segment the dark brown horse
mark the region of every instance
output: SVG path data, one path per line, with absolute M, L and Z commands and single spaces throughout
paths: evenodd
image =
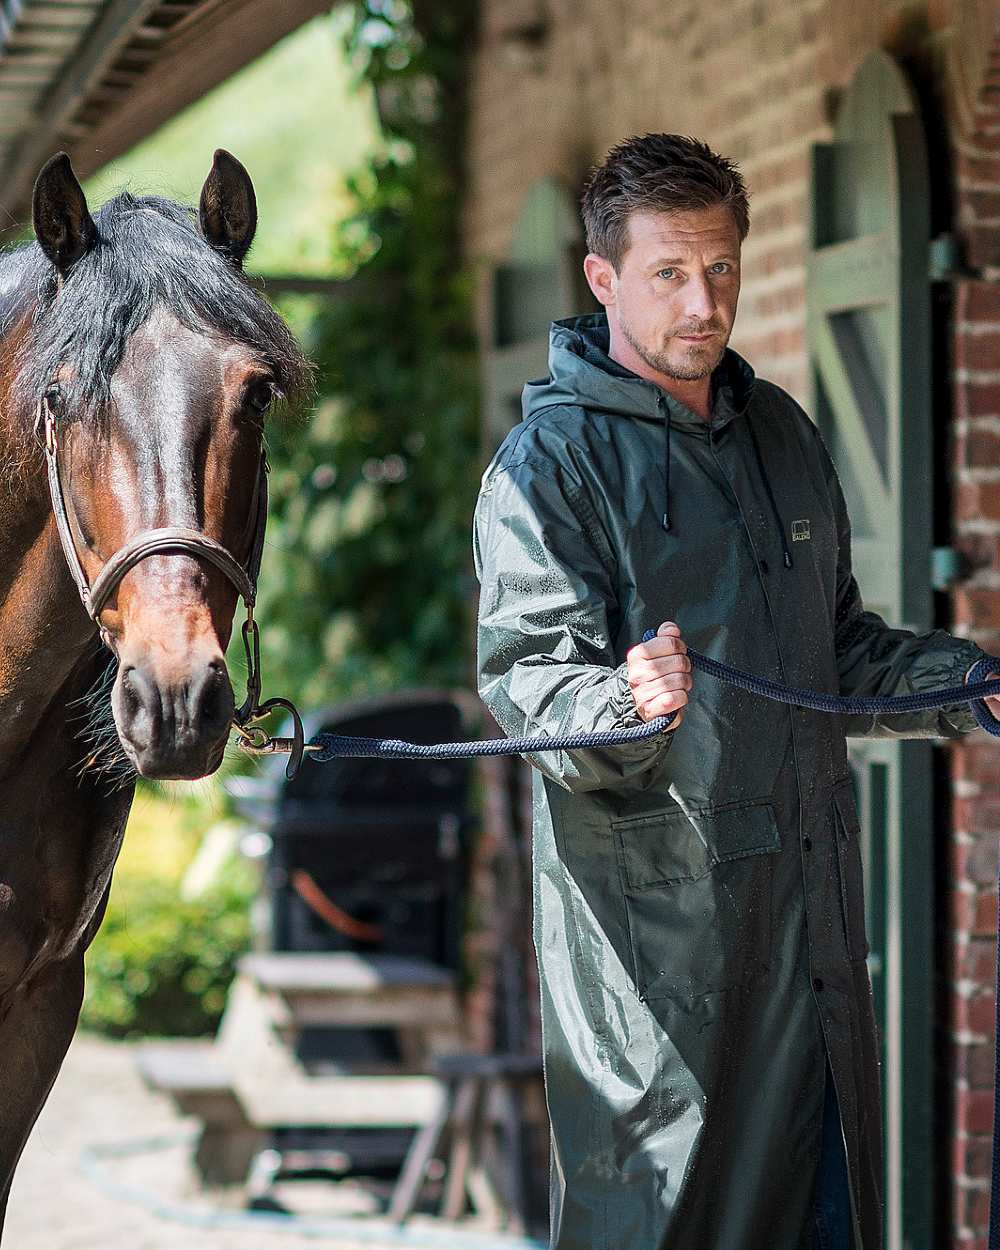
M 163 199 L 119 195 L 92 216 L 66 156 L 48 162 L 36 182 L 33 213 L 37 241 L 0 257 L 0 973 L 0 1225 L 17 1159 L 55 1078 L 76 1026 L 82 996 L 84 952 L 102 921 L 136 776 L 196 779 L 220 764 L 234 713 L 234 696 L 224 659 L 238 596 L 224 558 L 197 547 L 198 533 L 241 566 L 252 558 L 265 415 L 275 397 L 300 393 L 309 369 L 286 326 L 244 278 L 240 268 L 256 227 L 253 185 L 240 163 L 221 150 L 205 183 L 198 213 Z M 93 617 L 81 601 L 80 585 L 93 588 L 111 559 L 143 532 L 198 532 L 186 548 L 159 549 L 127 568 Z M 44 448 L 48 432 L 65 504 L 67 555 L 57 532 Z M 102 715 L 114 741 L 100 739 Z

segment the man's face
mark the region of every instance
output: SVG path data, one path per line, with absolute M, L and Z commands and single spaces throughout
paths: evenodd
M 682 212 L 636 212 L 629 217 L 629 245 L 617 275 L 608 261 L 603 276 L 594 271 L 602 289 L 613 298 L 606 302 L 609 319 L 614 319 L 622 336 L 648 365 L 668 377 L 692 381 L 709 375 L 722 358 L 735 318 L 740 284 L 740 240 L 733 213 L 723 204 Z

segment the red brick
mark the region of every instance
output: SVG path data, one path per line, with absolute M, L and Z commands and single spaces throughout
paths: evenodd
M 987 987 L 995 985 L 996 961 L 996 944 L 985 938 L 974 938 L 960 947 L 955 960 L 955 974 L 957 978 L 970 980 Z
M 966 1078 L 972 1088 L 976 1089 L 992 1091 L 994 1086 L 995 1070 L 995 1061 L 994 1048 L 992 1042 L 973 1044 L 965 1048 L 968 1052 L 966 1067 Z
M 960 480 L 955 495 L 955 515 L 958 520 L 1000 520 L 1000 481 L 980 481 Z
M 991 1092 L 967 1089 L 961 1089 L 956 1092 L 956 1118 L 958 1129 L 973 1133 L 991 1133 L 993 1117 L 993 1096 Z
M 1000 216 L 1000 190 L 965 190 L 961 197 L 963 209 L 969 212 L 976 221 Z M 990 161 L 991 165 L 999 164 L 995 159 Z M 1000 183 L 1000 177 L 994 178 L 993 182 Z
M 967 892 L 956 890 L 951 892 L 951 902 L 949 918 L 949 922 L 956 932 L 964 934 L 970 933 L 974 927 L 976 914 L 976 894 Z
M 973 569 L 988 569 L 1000 571 L 1000 540 L 996 537 L 987 534 L 967 533 L 957 538 L 955 546 L 968 560 Z
M 992 1160 L 992 1139 L 988 1136 L 968 1136 L 961 1140 L 964 1144 L 964 1166 L 955 1169 L 955 1175 L 964 1175 L 973 1179 L 981 1179 L 990 1176 Z
M 989 742 L 966 737 L 959 741 L 960 750 L 953 756 L 953 776 L 957 779 L 971 780 L 991 789 L 998 781 L 998 750 Z
M 974 836 L 991 847 L 983 854 L 996 856 L 997 838 L 996 831 L 1000 826 L 1000 795 L 991 788 L 977 795 L 966 798 L 958 797 L 953 800 L 952 809 L 953 824 L 956 829 Z M 967 873 L 966 861 L 954 854 L 952 858 L 956 872 Z M 973 869 L 969 874 L 973 880 L 983 880 Z M 994 870 L 986 882 L 996 877 L 996 865 L 994 861 Z
M 970 880 L 983 885 L 991 885 L 998 880 L 998 844 L 996 835 L 982 837 L 967 848 L 966 869 Z
M 1000 626 L 1000 590 L 984 589 L 967 589 L 963 587 L 953 591 L 953 606 L 956 617 L 974 626 Z M 985 500 L 998 508 L 997 519 L 1000 519 L 1000 483 L 976 483 L 981 501 Z M 981 515 L 989 515 L 988 510 L 982 510 Z
M 967 262 L 973 267 L 1000 264 L 1000 233 L 995 226 L 972 224 L 964 228 L 962 232 L 965 240 Z
M 994 1058 L 993 1041 L 976 1041 L 976 1043 L 965 1043 L 955 1047 L 955 1075 L 961 1080 L 967 1081 L 972 1089 L 993 1091 L 994 1071 Z
M 1000 331 L 991 331 L 984 333 L 959 333 L 955 339 L 955 362 L 958 367 L 979 370 L 992 370 L 1000 368 Z
M 997 468 L 1000 464 L 1000 433 L 994 430 L 974 429 L 969 430 L 965 438 L 965 463 L 970 467 Z M 1000 336 L 998 336 L 996 350 L 1000 351 Z
M 956 156 L 955 165 L 955 177 L 959 185 L 970 182 L 982 184 L 1000 184 L 1000 156 L 975 156 L 959 151 Z
M 964 1193 L 962 1225 L 975 1230 L 987 1229 L 989 1224 L 989 1192 L 979 1189 L 968 1190 Z
M 997 931 L 997 892 L 995 890 L 981 892 L 976 898 L 973 921 L 970 931 L 975 935 L 995 935 Z
M 974 418 L 981 416 L 990 416 L 1000 414 L 1000 384 L 994 382 L 966 380 L 955 385 L 956 416 Z
M 992 993 L 983 992 L 971 996 L 956 992 L 952 995 L 952 1023 L 955 1030 L 970 1031 L 983 1037 L 993 1034 L 995 1014 L 994 997 Z
M 957 291 L 956 308 L 958 319 L 972 321 L 1000 321 L 1000 290 L 992 283 L 971 280 L 960 283 Z

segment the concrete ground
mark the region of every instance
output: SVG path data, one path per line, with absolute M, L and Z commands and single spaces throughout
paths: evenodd
M 168 1098 L 148 1091 L 137 1076 L 130 1044 L 110 1042 L 81 1033 L 77 1036 L 24 1153 L 14 1181 L 3 1240 L 3 1250 L 197 1250 L 305 1250 L 318 1244 L 330 1250 L 397 1250 L 401 1244 L 439 1250 L 526 1250 L 527 1242 L 472 1228 L 440 1225 L 426 1216 L 413 1221 L 403 1239 L 382 1225 L 362 1190 L 326 1182 L 288 1182 L 278 1190 L 290 1206 L 305 1213 L 313 1232 L 310 1237 L 269 1222 L 248 1222 L 235 1195 L 214 1194 L 211 1202 L 197 1188 L 189 1166 L 191 1122 L 176 1115 Z M 144 1140 L 148 1147 L 138 1151 L 130 1148 Z

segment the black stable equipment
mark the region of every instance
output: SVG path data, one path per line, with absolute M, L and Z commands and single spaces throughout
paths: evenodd
M 282 768 L 267 766 L 256 776 L 232 776 L 223 783 L 242 816 L 268 837 L 264 877 L 269 916 L 268 949 L 280 952 L 354 952 L 362 956 L 401 956 L 451 972 L 457 984 L 461 974 L 461 937 L 467 896 L 468 846 L 474 824 L 471 761 L 439 760 L 424 769 L 384 757 L 340 759 L 330 769 L 302 769 L 289 779 Z M 307 717 L 307 733 L 379 734 L 401 727 L 418 740 L 469 735 L 482 723 L 481 704 L 465 690 L 420 688 L 346 702 Z M 411 1144 L 412 1128 L 293 1128 L 275 1130 L 271 1143 L 282 1152 L 298 1152 L 303 1159 L 318 1158 L 325 1152 L 343 1160 L 339 1172 L 396 1175 Z M 329 1027 L 314 1025 L 301 1029 L 295 1054 L 311 1071 L 393 1069 L 408 1062 L 395 1029 L 373 1025 Z
M 271 950 L 342 950 L 421 957 L 458 972 L 469 830 L 472 826 L 471 767 L 465 759 L 440 760 L 419 771 L 391 758 L 352 757 L 338 760 L 331 769 L 303 769 L 290 779 L 274 768 L 257 777 L 232 776 L 225 784 L 241 813 L 270 838 L 266 877 L 271 915 Z M 400 726 L 419 740 L 466 734 L 482 718 L 476 700 L 460 689 L 421 688 L 350 701 L 313 714 L 308 722 L 314 734 L 378 734 Z

